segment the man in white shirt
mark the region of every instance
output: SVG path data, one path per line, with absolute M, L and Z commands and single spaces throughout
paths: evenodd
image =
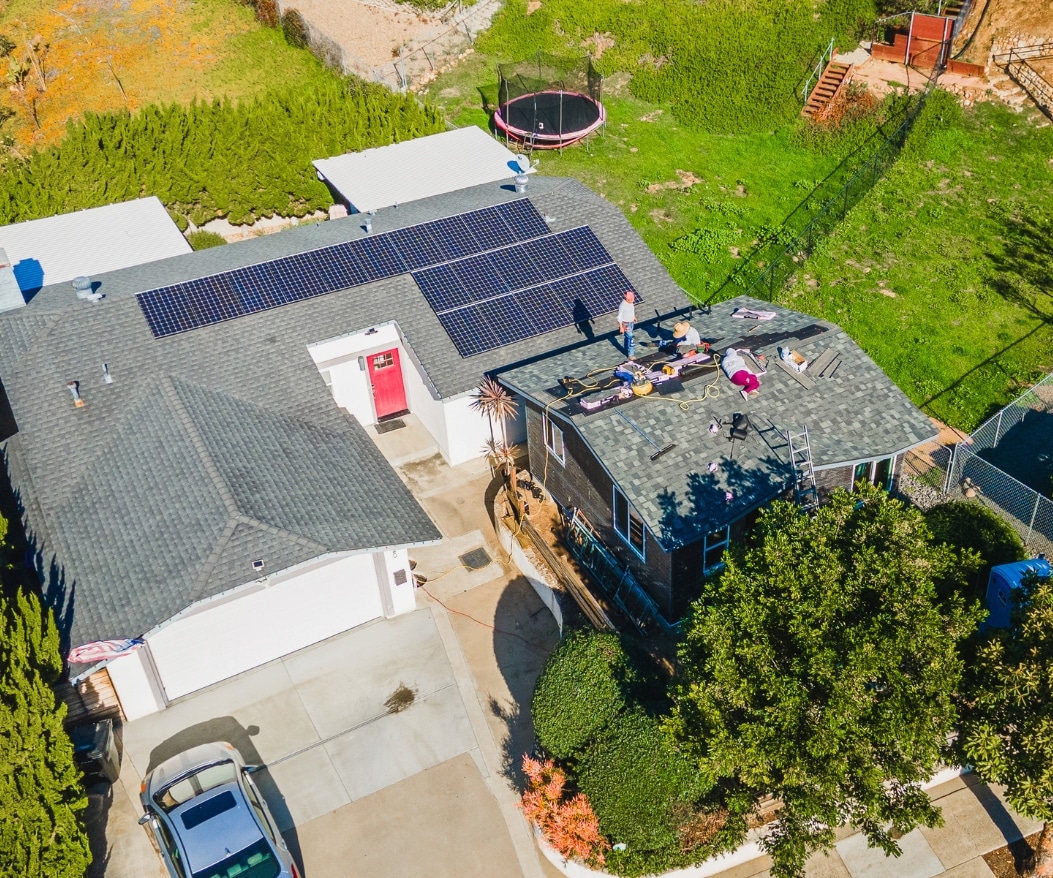
M 635 293 L 631 290 L 627 290 L 624 295 L 623 301 L 619 305 L 617 318 L 620 330 L 623 334 L 626 353 L 629 359 L 633 359 L 635 353 L 634 328 L 636 320 L 635 309 Z

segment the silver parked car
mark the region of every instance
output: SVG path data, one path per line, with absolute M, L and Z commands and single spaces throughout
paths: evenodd
M 151 825 L 166 865 L 174 878 L 300 878 L 294 862 L 263 799 L 250 776 L 259 767 L 246 764 L 238 751 L 230 743 L 218 742 L 194 747 L 164 762 L 147 775 L 141 787 L 140 798 L 145 812 L 139 823 Z

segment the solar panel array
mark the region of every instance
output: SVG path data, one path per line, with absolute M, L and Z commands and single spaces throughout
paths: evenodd
M 137 294 L 139 304 L 155 338 L 164 337 L 401 274 L 411 273 L 463 358 L 613 311 L 629 283 L 603 246 L 587 226 L 554 235 L 529 200 L 522 200 L 363 238 Z
M 463 358 L 576 323 L 581 323 L 613 310 L 630 284 L 590 228 L 582 227 L 415 272 L 414 278 Z

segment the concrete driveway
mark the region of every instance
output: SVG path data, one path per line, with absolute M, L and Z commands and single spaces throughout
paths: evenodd
M 129 797 L 136 795 L 141 777 L 170 755 L 205 741 L 228 740 L 240 749 L 247 761 L 265 764 L 268 770 L 256 776 L 273 814 L 303 868 L 305 877 L 486 874 L 517 876 L 536 873 L 536 862 L 524 869 L 490 782 L 507 783 L 492 775 L 476 734 L 489 735 L 472 683 L 447 620 L 429 607 L 407 615 L 368 624 L 232 679 L 124 727 L 123 785 Z M 112 862 L 105 874 L 118 875 Z

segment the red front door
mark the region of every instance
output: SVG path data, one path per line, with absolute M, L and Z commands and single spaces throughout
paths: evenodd
M 387 416 L 407 411 L 405 390 L 402 378 L 398 349 L 393 349 L 385 352 L 368 355 L 369 372 L 373 393 L 377 418 L 382 419 Z

